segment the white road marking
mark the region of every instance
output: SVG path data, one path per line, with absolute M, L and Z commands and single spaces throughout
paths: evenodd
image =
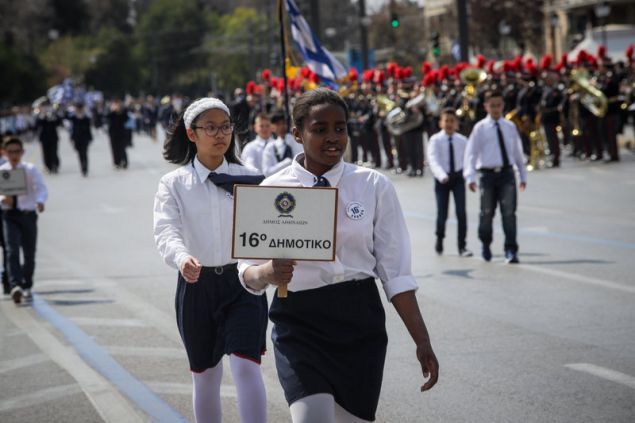
M 147 327 L 148 325 L 140 320 L 136 319 L 123 319 L 105 318 L 83 317 L 69 317 L 72 321 L 79 325 L 84 326 L 92 326 L 115 327 Z
M 105 203 L 101 203 L 103 204 L 100 204 L 101 209 L 106 213 L 113 214 L 117 214 L 125 212 L 125 208 L 115 207 Z
M 177 359 L 188 359 L 184 348 L 151 347 L 134 347 L 112 346 L 103 346 L 113 355 L 131 356 L 140 357 L 151 357 Z
M 22 368 L 27 367 L 49 361 L 49 357 L 42 353 L 38 353 L 19 358 L 0 361 L 0 374 L 8 372 Z
M 599 279 L 587 276 L 584 276 L 572 273 L 528 264 L 519 264 L 515 266 L 526 270 L 570 280 L 596 286 L 635 294 L 635 287 L 622 284 L 606 280 Z
M 38 405 L 42 403 L 57 400 L 72 395 L 78 394 L 82 392 L 79 386 L 73 384 L 69 385 L 65 385 L 48 388 L 11 398 L 0 400 L 0 412 L 3 412 Z
M 635 389 L 635 377 L 610 369 L 588 363 L 573 363 L 569 364 L 566 364 L 565 367 L 578 371 L 590 374 L 616 383 Z
M 156 394 L 174 394 L 192 396 L 192 384 L 176 383 L 152 382 L 143 382 L 150 387 Z M 221 397 L 237 398 L 237 395 L 235 387 L 231 385 L 221 384 Z
M 0 308 L 13 324 L 30 337 L 40 350 L 46 352 L 53 361 L 69 373 L 77 382 L 79 386 L 89 399 L 102 418 L 107 422 L 137 421 L 141 422 L 146 420 L 109 382 L 84 362 L 74 349 L 63 344 L 45 328 L 45 324 L 33 318 L 33 309 L 17 307 L 12 303 L 2 301 Z

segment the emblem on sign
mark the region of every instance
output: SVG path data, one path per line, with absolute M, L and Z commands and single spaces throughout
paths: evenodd
M 274 205 L 276 209 L 280 213 L 279 217 L 294 217 L 290 213 L 293 211 L 296 205 L 296 201 L 294 197 L 290 193 L 286 192 L 282 192 L 275 198 Z
M 357 202 L 351 202 L 347 204 L 346 209 L 346 213 L 349 218 L 353 220 L 361 220 L 365 215 L 365 209 L 364 207 L 361 203 Z
M 2 173 L 2 177 L 4 180 L 8 180 L 10 177 L 11 176 L 9 172 L 5 171 L 3 172 Z

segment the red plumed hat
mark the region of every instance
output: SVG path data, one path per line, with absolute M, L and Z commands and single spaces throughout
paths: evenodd
M 249 94 L 253 94 L 255 91 L 256 83 L 253 81 L 251 80 L 247 82 L 246 87 L 246 93 Z
M 300 72 L 303 78 L 309 78 L 312 72 L 309 67 L 305 66 L 301 68 Z
M 540 64 L 541 71 L 542 70 L 546 70 L 550 68 L 552 64 L 553 60 L 553 59 L 552 55 L 548 54 L 545 54 L 542 58 Z
M 269 69 L 264 69 L 261 74 L 263 80 L 268 82 L 271 76 L 271 70 Z
M 353 67 L 351 67 L 348 72 L 348 78 L 351 82 L 354 81 L 358 81 L 359 74 L 358 73 L 357 69 Z
M 373 78 L 374 74 L 374 69 L 368 69 L 364 71 L 362 75 L 362 80 L 365 82 L 371 82 Z
M 599 45 L 597 51 L 597 57 L 600 59 L 604 59 L 606 56 L 606 47 L 603 45 Z
M 635 48 L 635 44 L 630 44 L 632 45 L 629 45 L 625 52 L 625 54 L 630 64 L 633 60 L 633 57 Z
M 309 78 L 311 82 L 316 83 L 316 84 L 319 83 L 319 76 L 316 74 L 312 72 Z
M 478 54 L 476 57 L 476 67 L 481 68 L 483 68 L 486 62 L 486 58 L 481 54 Z
M 586 61 L 587 61 L 590 56 L 589 57 L 588 53 L 583 49 L 579 51 L 577 56 L 576 58 L 577 64 L 581 64 Z
M 494 74 L 495 72 L 494 65 L 495 67 L 495 61 L 493 60 L 488 60 L 486 64 L 486 71 L 490 74 Z
M 430 72 L 431 68 L 431 66 L 430 62 L 426 61 L 424 61 L 421 66 L 421 71 L 422 75 L 426 75 Z
M 378 84 L 382 84 L 384 82 L 385 78 L 385 72 L 382 70 L 375 70 L 374 74 L 373 81 L 374 82 Z

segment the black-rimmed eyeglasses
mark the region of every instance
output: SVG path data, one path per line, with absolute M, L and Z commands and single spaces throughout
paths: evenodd
M 196 126 L 192 126 L 192 129 L 196 130 L 197 129 L 203 129 L 206 135 L 211 137 L 215 136 L 220 132 L 225 135 L 231 134 L 234 128 L 234 124 L 227 123 L 219 126 L 213 125 Z

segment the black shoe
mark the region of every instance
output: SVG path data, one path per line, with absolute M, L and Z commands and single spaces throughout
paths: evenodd
M 11 296 L 15 304 L 19 304 L 21 303 L 22 295 L 22 290 L 19 286 L 15 286 L 11 291 Z
M 440 255 L 443 253 L 443 238 L 437 238 L 435 246 L 435 250 L 439 256 Z
M 491 261 L 492 255 L 489 245 L 487 245 L 483 244 L 482 249 L 482 255 L 483 259 L 487 262 Z
M 517 255 L 517 254 L 512 251 L 507 251 L 505 254 L 505 262 L 508 264 L 515 264 L 519 263 L 519 261 Z
M 473 256 L 473 252 L 466 248 L 460 248 L 459 251 L 459 256 L 462 257 L 471 257 Z

